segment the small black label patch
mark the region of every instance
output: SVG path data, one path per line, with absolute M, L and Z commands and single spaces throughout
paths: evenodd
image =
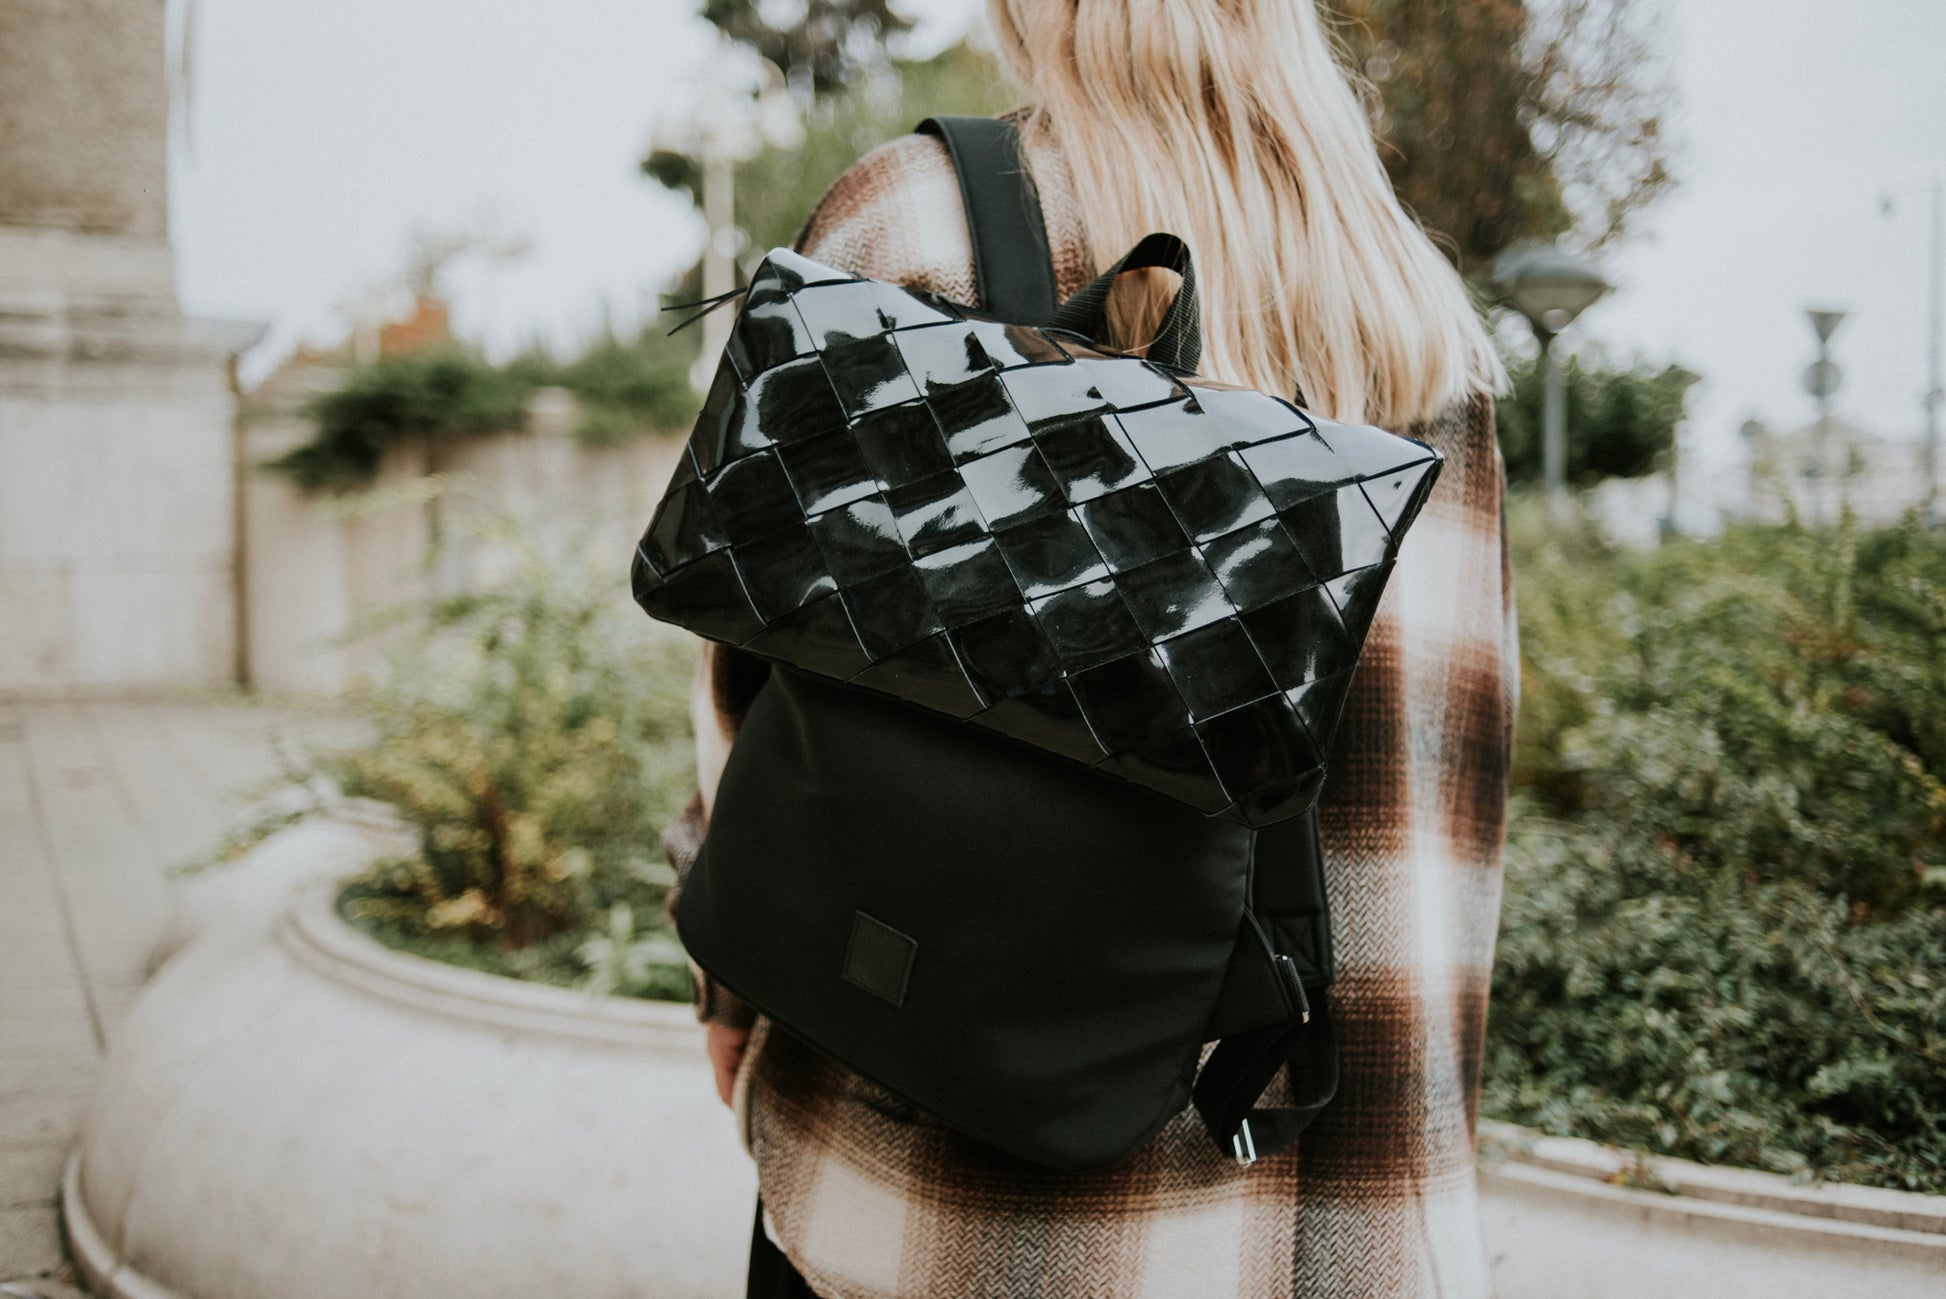
M 859 910 L 855 915 L 842 974 L 845 980 L 895 1006 L 902 1006 L 917 945 L 917 941 Z

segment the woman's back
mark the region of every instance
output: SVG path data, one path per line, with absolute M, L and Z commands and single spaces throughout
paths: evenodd
M 1320 807 L 1339 973 L 1332 1000 L 1345 1063 L 1338 1098 L 1292 1149 L 1244 1169 L 1216 1153 L 1192 1109 L 1128 1162 L 1105 1171 L 1060 1175 L 1028 1166 L 963 1137 L 759 1019 L 738 1077 L 737 1111 L 776 1239 L 818 1292 L 832 1299 L 957 1296 L 1485 1295 L 1489 1288 L 1474 1207 L 1472 1124 L 1499 891 L 1499 859 L 1516 667 L 1491 399 L 1477 394 L 1401 430 L 1432 444 L 1448 457 L 1443 476 L 1405 548 L 1364 652 Z M 936 139 L 913 135 L 876 149 L 839 180 L 805 226 L 799 250 L 826 264 L 974 301 L 972 255 L 952 162 Z M 1095 273 L 1087 212 L 1054 134 L 1029 119 L 1023 142 L 1042 200 L 1060 292 L 1073 293 Z M 759 680 L 719 653 L 702 704 L 727 740 Z

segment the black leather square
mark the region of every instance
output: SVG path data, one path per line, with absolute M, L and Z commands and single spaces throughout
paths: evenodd
M 724 462 L 770 444 L 770 438 L 757 427 L 754 415 L 746 420 L 749 402 L 741 379 L 727 354 L 719 363 L 691 436 L 688 451 L 700 474 L 707 479 Z M 758 439 L 753 446 L 746 442 L 746 438 Z
M 1200 547 L 1206 559 L 1237 611 L 1250 611 L 1279 600 L 1317 580 L 1278 519 L 1269 518 L 1216 538 Z
M 1374 617 L 1393 563 L 1389 559 L 1386 563 L 1348 573 L 1324 583 L 1324 587 L 1338 610 L 1355 650 L 1362 647 L 1365 635 Z
M 807 516 L 848 504 L 876 494 L 878 485 L 859 448 L 857 440 L 845 429 L 808 440 L 788 443 L 779 447 L 777 454 L 795 488 L 800 505 Z
M 1078 504 L 1150 478 L 1149 472 L 1113 415 L 1094 415 L 1036 433 L 1034 439 L 1047 463 L 1062 483 L 1069 502 Z
M 855 914 L 842 972 L 844 980 L 896 1007 L 903 1005 L 918 944 L 916 940 L 859 910 Z
M 1190 549 L 1117 574 L 1118 589 L 1138 623 L 1153 643 L 1196 628 L 1234 612 L 1223 590 L 1201 555 Z
M 887 489 L 901 487 L 930 476 L 951 471 L 954 463 L 925 402 L 879 409 L 854 421 L 850 432 L 880 485 Z
M 754 542 L 792 525 L 802 523 L 805 517 L 794 488 L 773 451 L 765 451 L 724 464 L 706 483 L 710 503 L 729 540 L 737 546 Z
M 861 278 L 807 287 L 796 292 L 793 300 L 822 352 L 850 340 L 872 338 L 894 330 L 947 322 L 954 318 L 917 295 L 896 286 Z M 760 281 L 753 275 L 752 288 Z
M 889 571 L 906 570 L 910 561 L 889 506 L 882 497 L 872 496 L 812 517 L 808 525 L 810 534 L 839 586 L 843 589 Z
M 962 321 L 950 324 L 901 331 L 891 336 L 898 346 L 912 377 L 922 392 L 964 384 L 995 369 L 972 328 Z
M 988 528 L 963 480 L 955 473 L 942 473 L 883 493 L 900 534 L 913 558 L 988 537 Z
M 990 528 L 997 530 L 1018 526 L 1038 518 L 1061 512 L 1066 502 L 1059 483 L 1033 443 L 1018 444 L 960 464 L 960 474 Z
M 1132 364 L 1125 358 L 1097 358 L 1084 357 L 1076 359 L 1075 366 L 1092 390 L 1098 392 L 1112 408 L 1124 411 L 1187 397 L 1189 393 L 1181 384 L 1158 369 L 1144 362 Z
M 747 296 L 739 326 L 732 334 L 725 351 L 741 375 L 752 376 L 790 360 L 813 354 L 816 349 L 810 330 L 805 326 L 788 292 L 773 284 L 753 288 Z
M 641 550 L 658 574 L 666 574 L 728 544 L 728 539 L 701 484 L 692 482 L 678 488 L 642 539 Z
M 972 683 L 988 702 L 1030 694 L 1060 677 L 1060 660 L 1045 634 L 1025 608 L 1010 608 L 952 630 L 949 636 Z
M 1208 458 L 1157 477 L 1157 484 L 1191 539 L 1204 542 L 1271 516 L 1275 511 L 1235 452 Z
M 631 590 L 645 610 L 717 640 L 983 728 L 1246 825 L 1271 824 L 1308 806 L 1401 537 L 1419 512 L 1442 462 L 1430 447 L 1374 429 L 1319 421 L 1276 396 L 1224 387 L 1097 348 L 1081 335 L 984 319 L 935 296 L 852 276 L 778 249 L 757 269 L 689 446 L 631 562 Z
M 1402 539 L 1404 529 L 1417 515 L 1431 489 L 1437 467 L 1431 462 L 1425 462 L 1406 469 L 1393 471 L 1379 477 L 1362 481 L 1360 485 L 1394 542 Z
M 1147 647 L 1149 642 L 1119 594 L 1114 581 L 1098 581 L 1036 601 L 1032 607 L 1037 619 L 1049 636 L 1068 671 L 1076 672 L 1133 654 Z
M 1033 429 L 1056 426 L 1086 415 L 1104 413 L 1112 407 L 1080 365 L 1049 365 L 1003 371 L 1002 378 L 1015 406 Z
M 1233 800 L 1240 801 L 1264 789 L 1293 781 L 1309 771 L 1321 768 L 1323 758 L 1289 701 L 1281 695 L 1246 705 L 1194 726 L 1223 786 Z
M 1312 571 L 1322 574 L 1344 573 L 1384 562 L 1393 548 L 1390 536 L 1357 483 L 1346 483 L 1327 496 L 1321 496 L 1310 502 L 1308 509 L 1287 511 L 1282 517 L 1285 526 Z
M 985 354 L 1000 369 L 1039 364 L 1064 363 L 1070 358 L 1057 342 L 1041 331 L 1024 326 L 974 318 L 968 321 Z
M 1122 753 L 1189 723 L 1188 712 L 1156 651 L 1146 649 L 1070 676 L 1069 682 L 1097 740 L 1109 752 Z
M 745 399 L 736 413 L 733 429 L 726 435 L 724 460 L 760 446 L 810 438 L 845 427 L 846 416 L 820 357 L 812 356 L 788 362 L 769 370 L 746 382 Z
M 935 609 L 924 586 L 910 569 L 902 567 L 848 589 L 841 595 L 866 649 L 875 658 L 884 658 L 946 629 Z
M 874 410 L 916 400 L 921 394 L 906 366 L 903 355 L 889 335 L 847 342 L 829 348 L 821 355 L 825 370 L 846 414 L 854 418 Z
M 1143 483 L 1093 500 L 1079 507 L 1078 514 L 1108 566 L 1118 572 L 1132 569 L 1169 555 L 1186 552 L 1191 543 L 1161 493 L 1152 483 Z
M 1154 789 L 1211 815 L 1224 809 L 1231 801 L 1223 790 L 1198 736 L 1187 726 L 1142 741 L 1103 763 L 1101 767 L 1137 784 Z
M 1159 475 L 1229 450 L 1233 439 L 1221 423 L 1204 414 L 1189 399 L 1131 411 L 1118 412 L 1116 417 L 1128 438 L 1152 473 Z
M 988 705 L 973 688 L 955 651 L 942 633 L 883 658 L 850 679 L 853 684 L 878 691 L 952 718 L 968 719 Z
M 1057 678 L 1034 690 L 997 700 L 972 719 L 974 725 L 1091 767 L 1109 756 L 1096 740 L 1067 681 Z
M 825 595 L 774 620 L 764 632 L 744 644 L 747 651 L 767 658 L 780 659 L 810 672 L 839 680 L 848 679 L 871 663 L 838 596 Z
M 924 556 L 914 561 L 914 569 L 947 628 L 956 628 L 1020 605 L 1024 601 L 998 548 L 989 537 Z
M 820 596 L 836 591 L 836 584 L 806 527 L 800 524 L 736 548 L 737 568 L 754 607 L 768 623 Z
M 1240 452 L 1240 457 L 1262 486 L 1266 496 L 1278 510 L 1292 508 L 1332 490 L 1352 477 L 1350 471 L 1323 439 L 1312 433 L 1246 448 Z
M 1259 658 L 1242 624 L 1234 618 L 1225 618 L 1161 643 L 1157 648 L 1194 721 L 1205 720 L 1260 699 L 1279 694 L 1279 688 Z
M 1001 448 L 1027 442 L 1030 430 L 1015 408 L 999 376 L 989 373 L 960 384 L 933 389 L 927 396 L 933 417 L 955 461 L 964 461 Z
M 1286 690 L 1351 667 L 1357 651 L 1331 598 L 1322 586 L 1314 586 L 1243 615 L 1240 619 L 1277 686 Z
M 1226 431 L 1231 447 L 1245 447 L 1314 429 L 1314 422 L 1280 398 L 1251 390 L 1202 385 L 1195 390 L 1194 398 L 1198 406 Z
M 1061 511 L 1034 519 L 1024 525 L 995 533 L 995 538 L 1023 594 L 1031 600 L 1109 576 L 1107 567 L 1078 517 L 1071 511 Z

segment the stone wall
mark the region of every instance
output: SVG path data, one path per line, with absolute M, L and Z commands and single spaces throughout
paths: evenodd
M 350 498 L 301 491 L 285 477 L 256 467 L 309 439 L 313 427 L 294 413 L 253 420 L 243 436 L 243 659 L 249 684 L 267 690 L 330 695 L 354 691 L 379 669 L 387 643 L 383 636 L 345 636 L 390 608 L 492 582 L 512 558 L 506 548 L 467 523 L 477 511 L 501 512 L 542 545 L 573 539 L 613 554 L 618 581 L 685 444 L 680 436 L 655 436 L 612 447 L 585 447 L 571 436 L 577 412 L 567 393 L 546 389 L 534 400 L 525 429 L 445 448 L 434 458 L 422 447 L 390 452 L 370 490 Z
M 184 319 L 178 308 L 165 220 L 167 98 L 163 68 L 163 0 L 9 0 L 0 7 L 0 694 L 93 692 L 233 680 L 237 665 L 235 439 L 229 361 L 261 327 Z

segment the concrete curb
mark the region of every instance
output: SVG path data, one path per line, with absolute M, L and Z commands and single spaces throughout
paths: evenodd
M 340 916 L 335 905 L 340 883 L 332 882 L 307 888 L 288 910 L 274 932 L 279 943 L 303 964 L 344 987 L 424 1013 L 462 1023 L 568 1040 L 655 1050 L 701 1050 L 703 1029 L 690 1005 L 593 994 L 467 969 L 388 948 Z
M 77 1269 L 99 1299 L 193 1299 L 261 1294 L 287 1299 L 419 1299 L 547 1293 L 727 1299 L 740 1281 L 755 1176 L 709 1081 L 700 1025 L 687 1005 L 604 997 L 467 970 L 386 948 L 336 913 L 337 880 L 306 885 L 272 924 L 228 928 L 191 940 L 142 992 L 105 1061 L 103 1079 L 62 1176 L 61 1225 Z
M 1582 1140 L 1553 1137 L 1501 1123 L 1480 1124 L 1479 1184 L 1483 1223 L 1500 1299 L 1636 1299 L 1645 1294 L 1729 1299 L 1932 1299 L 1946 1293 L 1946 1197 L 1832 1184 L 1797 1184 L 1780 1175 L 1643 1156 Z

